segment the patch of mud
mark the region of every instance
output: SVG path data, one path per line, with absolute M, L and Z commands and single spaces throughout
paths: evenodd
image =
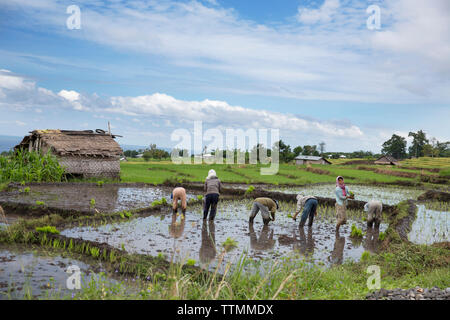
M 417 197 L 423 193 L 423 190 L 409 188 L 372 186 L 364 185 L 350 184 L 348 189 L 355 193 L 355 200 L 365 201 L 378 200 L 387 205 L 395 205 L 402 201 L 410 199 L 417 199 Z M 296 194 L 300 193 L 315 196 L 333 198 L 335 197 L 335 184 L 322 184 L 320 185 L 314 185 L 297 187 L 271 188 L 270 191 L 278 191 L 286 193 Z
M 408 235 L 408 240 L 414 243 L 421 244 L 429 244 L 450 241 L 450 236 L 449 232 L 450 226 L 450 212 L 432 210 L 425 207 L 425 205 L 418 205 L 417 215 L 412 225 L 411 230 Z
M 429 190 L 418 197 L 418 200 L 422 201 L 427 200 L 434 200 L 446 202 L 450 202 L 450 193 L 446 192 L 433 190 Z
M 170 203 L 170 195 L 173 189 L 169 187 L 133 186 L 122 186 L 115 184 L 105 184 L 101 187 L 94 184 L 79 184 L 62 183 L 58 184 L 30 184 L 30 192 L 23 192 L 23 186 L 17 190 L 12 192 L 0 193 L 0 202 L 2 202 L 31 205 L 36 205 L 36 201 L 42 201 L 45 206 L 65 210 L 90 211 L 94 208 L 101 212 L 114 212 L 149 207 L 153 201 L 165 198 Z M 188 200 L 196 196 L 192 193 L 188 193 Z M 91 205 L 91 199 L 95 199 L 95 204 Z
M 335 220 L 333 208 L 320 207 L 312 229 L 298 227 L 299 217 L 296 223 L 287 215 L 293 212 L 294 206 L 281 205 L 275 221 L 268 226 L 263 226 L 261 215 L 257 216 L 253 225 L 249 225 L 248 218 L 252 201 L 248 200 L 239 201 L 220 201 L 215 222 L 203 221 L 200 207 L 189 207 L 185 218 L 167 213 L 136 219 L 123 223 L 116 223 L 94 228 L 88 227 L 80 227 L 63 230 L 61 235 L 69 237 L 107 243 L 117 248 L 124 248 L 127 252 L 154 255 L 164 254 L 168 260 L 185 261 L 192 259 L 196 261 L 196 265 L 209 266 L 212 271 L 216 265 L 217 261 L 223 250 L 223 244 L 230 238 L 237 242 L 236 248 L 224 254 L 224 262 L 234 262 L 245 252 L 251 260 L 273 259 L 296 255 L 300 258 L 307 258 L 316 263 L 328 265 L 334 263 L 338 264 L 348 259 L 358 260 L 365 250 L 376 252 L 378 248 L 378 233 L 370 233 L 359 241 L 350 239 L 350 226 L 354 223 L 365 231 L 365 223 L 358 217 L 348 218 L 348 224 L 342 227 L 340 236 L 335 236 L 334 227 Z M 383 223 L 380 228 L 384 232 L 387 226 Z

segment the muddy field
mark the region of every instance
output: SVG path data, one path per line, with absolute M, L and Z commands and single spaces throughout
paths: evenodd
M 191 259 L 196 261 L 196 265 L 216 267 L 216 260 L 224 250 L 223 245 L 229 238 L 236 241 L 236 248 L 224 254 L 224 262 L 234 262 L 244 253 L 254 260 L 272 259 L 297 255 L 301 258 L 308 258 L 311 262 L 327 265 L 334 263 L 342 263 L 345 259 L 359 260 L 365 250 L 377 252 L 378 243 L 378 234 L 369 234 L 361 240 L 352 240 L 349 236 L 352 223 L 365 230 L 365 224 L 358 213 L 354 213 L 342 230 L 340 236 L 335 237 L 333 209 L 329 207 L 320 207 L 312 229 L 298 227 L 299 217 L 296 223 L 287 215 L 293 213 L 294 205 L 283 204 L 276 216 L 276 221 L 267 226 L 263 226 L 261 216 L 256 217 L 254 225 L 248 224 L 251 200 L 240 201 L 224 201 L 220 203 L 215 222 L 203 222 L 200 206 L 188 209 L 184 220 L 181 215 L 174 215 L 169 211 L 143 218 L 138 218 L 130 222 L 110 224 L 98 227 L 79 227 L 62 231 L 64 236 L 106 243 L 118 248 L 124 248 L 127 252 L 154 255 L 163 254 L 168 260 L 185 261 Z M 379 231 L 383 231 L 387 228 L 386 224 L 382 224 Z
M 43 205 L 50 207 L 68 210 L 87 211 L 92 211 L 94 208 L 101 212 L 114 212 L 142 208 L 151 206 L 152 202 L 165 198 L 169 203 L 172 188 L 168 187 L 136 186 L 122 186 L 115 184 L 106 184 L 102 186 L 98 186 L 94 184 L 77 184 L 40 184 L 17 187 L 15 191 L 10 192 L 0 193 L 0 201 L 32 205 L 36 205 L 36 201 L 43 202 Z M 188 192 L 187 199 L 195 198 L 197 193 Z M 91 204 L 91 199 L 95 199 L 95 204 Z M 28 187 L 28 192 L 23 191 Z
M 416 200 L 420 195 L 424 193 L 424 190 L 418 189 L 382 186 L 354 185 L 352 184 L 347 187 L 355 193 L 355 200 L 365 201 L 378 200 L 382 202 L 383 204 L 394 205 L 402 201 L 410 199 Z M 289 193 L 311 195 L 322 197 L 335 198 L 335 184 L 319 184 L 317 185 L 299 187 L 270 187 L 268 191 L 279 191 L 285 193 Z

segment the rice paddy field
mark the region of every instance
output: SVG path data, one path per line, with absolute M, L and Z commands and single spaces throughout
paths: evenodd
M 366 269 L 370 265 L 379 265 L 382 271 L 382 287 L 388 289 L 422 286 L 446 288 L 450 286 L 449 249 L 449 201 L 444 199 L 418 199 L 426 190 L 448 192 L 448 184 L 426 182 L 416 178 L 400 177 L 340 163 L 329 166 L 307 166 L 282 165 L 276 176 L 261 176 L 257 165 L 178 165 L 162 162 L 121 162 L 121 181 L 77 181 L 58 183 L 25 183 L 6 186 L 0 193 L 0 205 L 4 208 L 0 215 L 0 299 L 294 299 L 364 299 L 368 293 Z M 251 225 L 248 219 L 253 200 L 259 193 L 268 196 L 284 195 L 284 199 L 294 199 L 293 194 L 313 195 L 321 198 L 312 228 L 299 226 L 300 216 L 294 222 L 295 201 L 282 200 L 274 221 L 264 226 L 260 214 Z M 215 221 L 202 220 L 203 196 L 202 184 L 210 167 L 214 168 L 226 187 L 219 203 Z M 334 198 L 336 175 L 343 175 L 350 190 L 355 193 L 355 206 L 347 210 L 347 224 L 335 233 L 335 207 L 325 200 Z M 367 228 L 367 213 L 363 211 L 363 203 L 372 200 L 381 200 L 386 207 L 379 230 Z M 172 187 L 181 182 L 186 187 L 189 202 L 186 214 L 172 213 L 170 197 Z M 387 168 L 391 170 L 442 176 L 439 170 L 446 168 L 446 163 L 424 161 L 409 163 L 410 169 Z M 77 265 L 83 277 L 81 288 L 73 291 L 67 288 L 67 267 Z

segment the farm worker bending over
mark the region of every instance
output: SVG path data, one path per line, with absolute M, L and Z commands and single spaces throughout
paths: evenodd
M 221 189 L 221 182 L 218 178 L 216 174 L 215 170 L 211 169 L 208 173 L 205 183 L 204 188 L 205 193 L 206 191 L 205 200 L 203 220 L 207 219 L 208 213 L 211 206 L 211 211 L 209 215 L 209 220 L 214 220 L 216 214 L 217 206 L 219 200 L 219 196 Z
M 364 207 L 364 211 L 368 212 L 367 225 L 368 228 L 372 228 L 372 226 L 375 222 L 375 228 L 379 228 L 380 222 L 381 224 L 382 208 L 382 204 L 380 201 L 376 201 L 372 200 L 372 201 L 367 202 Z
M 317 209 L 318 203 L 317 199 L 313 196 L 304 196 L 300 194 L 298 195 L 297 196 L 297 206 L 296 211 L 293 217 L 292 217 L 295 221 L 297 216 L 303 208 L 303 212 L 301 218 L 301 220 L 299 226 L 302 227 L 304 226 L 307 219 L 309 216 L 308 227 L 312 227 L 314 216 L 317 215 Z
M 173 191 L 171 195 L 171 197 L 173 200 L 173 209 L 174 213 L 177 212 L 178 208 L 178 201 L 181 200 L 181 206 L 183 214 L 185 214 L 186 209 L 187 205 L 186 196 L 186 190 L 182 187 L 176 187 Z
M 263 220 L 264 224 L 267 225 L 271 220 L 274 221 L 275 219 L 275 213 L 278 208 L 279 208 L 278 203 L 278 202 L 274 200 L 269 198 L 262 197 L 260 198 L 256 198 L 253 204 L 249 219 L 249 223 L 253 223 L 253 221 L 258 212 L 261 211 L 261 213 Z
M 348 188 L 344 183 L 344 180 L 342 176 L 338 176 L 336 179 L 336 186 L 335 191 L 336 201 L 335 208 L 337 221 L 336 228 L 336 233 L 338 233 L 339 229 L 342 224 L 346 224 L 347 220 L 346 213 L 346 208 L 348 200 L 346 199 L 351 198 Z

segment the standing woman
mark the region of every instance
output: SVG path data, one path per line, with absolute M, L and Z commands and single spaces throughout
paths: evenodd
M 204 189 L 206 193 L 205 198 L 205 202 L 203 220 L 207 220 L 209 210 L 211 206 L 211 211 L 209 215 L 209 220 L 214 220 L 216 214 L 217 206 L 218 201 L 221 188 L 221 181 L 217 177 L 215 170 L 211 169 L 208 173 L 208 175 L 205 182 Z
M 346 208 L 348 201 L 347 199 L 350 198 L 348 187 L 344 184 L 344 180 L 342 176 L 338 176 L 336 179 L 336 186 L 335 190 L 336 202 L 335 206 L 337 222 L 336 227 L 336 233 L 339 233 L 339 229 L 342 224 L 346 224 L 347 220 L 346 212 Z

